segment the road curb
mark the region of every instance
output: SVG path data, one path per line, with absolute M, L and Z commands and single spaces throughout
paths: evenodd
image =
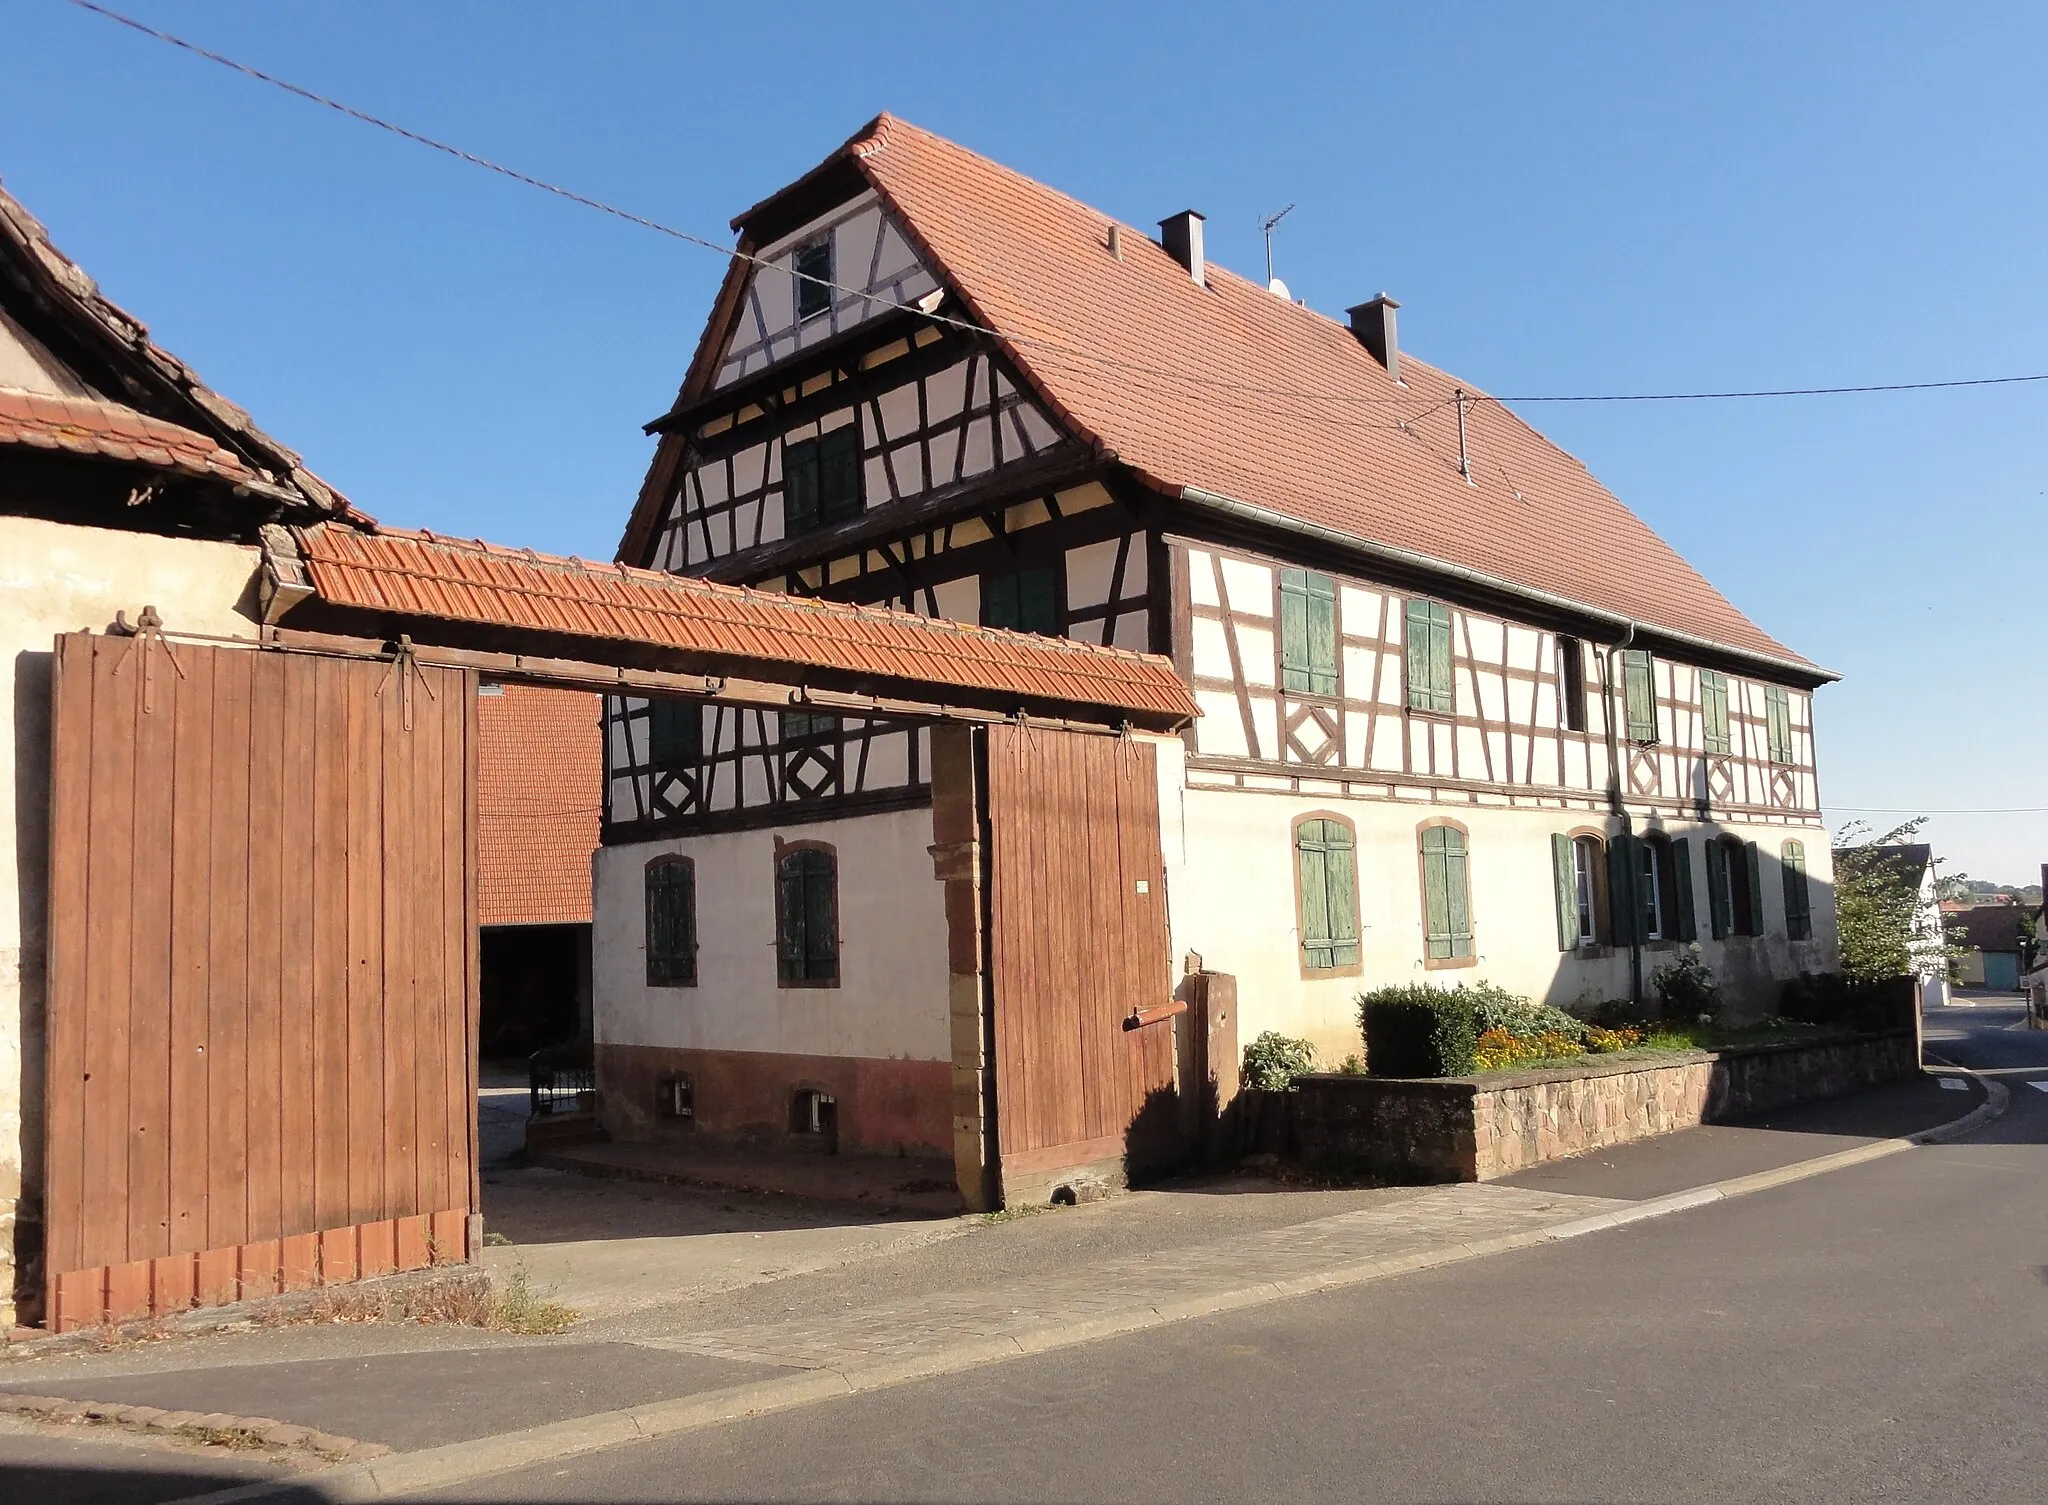
M 1984 1089 L 1985 1101 L 1952 1122 L 1913 1135 L 1879 1141 L 1765 1171 L 1698 1186 L 1596 1215 L 1544 1228 L 1347 1265 L 1290 1280 L 1260 1283 L 998 1339 L 976 1340 L 924 1355 L 846 1367 L 819 1369 L 322 1470 L 287 1480 L 263 1481 L 171 1502 L 180 1505 L 348 1505 L 449 1486 L 630 1442 L 652 1440 L 1145 1330 L 1519 1249 L 1548 1244 L 1656 1218 L 1809 1178 L 1971 1133 L 2006 1112 L 2011 1095 L 2004 1085 L 1954 1066 Z

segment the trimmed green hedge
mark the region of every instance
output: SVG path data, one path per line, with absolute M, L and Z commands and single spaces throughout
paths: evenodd
M 1477 1000 L 1464 988 L 1444 989 L 1423 985 L 1383 988 L 1359 997 L 1359 1010 L 1368 1074 L 1378 1077 L 1428 1078 L 1470 1075 L 1476 1070 Z

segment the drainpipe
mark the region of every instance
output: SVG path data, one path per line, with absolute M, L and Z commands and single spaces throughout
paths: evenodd
M 1618 657 L 1632 645 L 1636 629 L 1633 621 L 1628 621 L 1620 639 L 1610 646 L 1601 660 L 1603 681 L 1603 714 L 1609 757 L 1609 797 L 1611 811 L 1619 821 L 1620 835 L 1632 835 L 1632 821 L 1624 802 L 1618 726 L 1616 685 L 1620 677 L 1617 669 Z M 1630 919 L 1630 996 L 1632 1004 L 1640 1008 L 1643 1002 L 1643 974 L 1641 941 L 1638 933 L 1639 907 L 1638 914 Z M 1631 872 L 1629 890 L 1633 891 L 1638 872 Z

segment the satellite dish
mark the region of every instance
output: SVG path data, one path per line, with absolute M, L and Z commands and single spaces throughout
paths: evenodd
M 1268 288 L 1269 292 L 1284 301 L 1291 301 L 1291 293 L 1284 281 L 1277 277 L 1273 277 L 1269 283 Z

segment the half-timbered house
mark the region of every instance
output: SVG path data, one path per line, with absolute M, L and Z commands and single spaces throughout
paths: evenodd
M 1335 321 L 1206 261 L 1199 214 L 1174 214 L 1154 238 L 904 121 L 883 115 L 807 175 L 737 217 L 738 247 L 674 407 L 649 426 L 660 441 L 620 549 L 631 565 L 1169 656 L 1204 713 L 1161 756 L 1164 874 L 1173 948 L 1237 979 L 1238 1032 L 1306 1035 L 1332 1063 L 1356 1050 L 1354 995 L 1382 983 L 1483 979 L 1563 1005 L 1649 995 L 1655 969 L 1696 948 L 1739 1009 L 1767 1009 L 1783 980 L 1833 957 L 1827 842 L 1820 825 L 1811 696 L 1831 676 L 1758 628 L 1570 456 L 1481 391 L 1399 349 L 1395 302 L 1382 294 Z M 614 1133 L 809 1133 L 828 1127 L 843 1149 L 937 1153 L 949 1140 L 946 914 L 928 873 L 930 734 L 886 719 L 683 707 L 619 695 L 607 704 L 607 807 L 597 876 L 595 990 L 601 1100 Z

